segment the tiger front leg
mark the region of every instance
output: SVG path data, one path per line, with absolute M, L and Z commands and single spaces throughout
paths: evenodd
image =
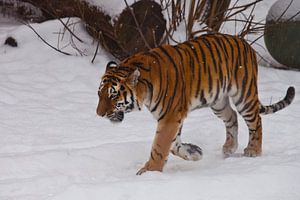
M 176 121 L 166 120 L 162 120 L 158 122 L 158 125 L 151 151 L 151 154 L 149 160 L 145 163 L 144 167 L 140 169 L 137 173 L 137 175 L 140 175 L 147 171 L 162 171 L 165 164 L 167 160 L 170 150 L 172 144 L 181 125 L 181 120 Z

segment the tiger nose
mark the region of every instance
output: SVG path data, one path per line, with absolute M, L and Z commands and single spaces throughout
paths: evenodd
M 104 117 L 106 114 L 106 112 L 101 112 L 97 110 L 97 112 L 96 112 L 98 116 Z
M 106 113 L 102 113 L 98 111 L 96 112 L 98 116 L 104 117 Z

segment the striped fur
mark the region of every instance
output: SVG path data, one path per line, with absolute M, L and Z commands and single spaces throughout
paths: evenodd
M 244 118 L 249 130 L 249 142 L 244 151 L 245 156 L 257 156 L 261 154 L 262 142 L 262 128 L 260 114 L 270 114 L 282 109 L 291 103 L 295 95 L 295 90 L 292 86 L 288 90 L 285 98 L 279 102 L 268 106 L 263 106 L 259 101 L 257 93 L 257 64 L 255 52 L 246 41 L 236 36 L 215 34 L 202 36 L 198 38 L 175 46 L 164 45 L 146 52 L 140 53 L 132 56 L 118 64 L 112 62 L 108 64 L 99 89 L 99 103 L 97 109 L 98 115 L 107 117 L 116 122 L 122 121 L 125 113 L 136 109 L 140 110 L 141 106 L 145 105 L 157 120 L 158 124 L 149 160 L 138 174 L 151 170 L 162 171 L 169 152 L 188 160 L 199 160 L 202 155 L 202 150 L 197 145 L 181 143 L 180 136 L 183 122 L 189 112 L 198 108 L 209 106 L 218 117 L 223 120 L 226 128 L 226 140 L 223 146 L 223 152 L 226 157 L 235 152 L 237 145 L 238 124 L 236 112 L 232 109 L 229 101 L 230 97 L 240 115 Z

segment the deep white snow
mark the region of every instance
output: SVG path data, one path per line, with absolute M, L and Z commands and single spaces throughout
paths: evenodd
M 149 171 L 141 176 L 134 175 L 148 158 L 157 123 L 145 107 L 142 111 L 127 114 L 123 123 L 118 125 L 112 124 L 108 120 L 97 117 L 95 111 L 98 99 L 97 94 L 100 79 L 106 64 L 111 58 L 101 49 L 93 65 L 90 61 L 96 46 L 80 24 L 76 25 L 76 32 L 84 41 L 83 45 L 75 40 L 77 45 L 88 56 L 65 56 L 49 48 L 26 26 L 16 24 L 2 18 L 0 22 L 0 200 L 137 200 L 146 199 L 175 200 L 179 199 L 202 200 L 267 200 L 296 200 L 300 199 L 300 98 L 300 72 L 285 71 L 259 66 L 259 95 L 262 102 L 268 104 L 283 98 L 289 85 L 296 86 L 296 97 L 292 105 L 273 115 L 263 116 L 263 156 L 255 158 L 242 157 L 243 148 L 247 145 L 248 135 L 246 126 L 242 119 L 239 120 L 239 148 L 234 156 L 226 159 L 222 157 L 221 151 L 225 136 L 224 124 L 207 109 L 197 110 L 191 113 L 185 122 L 183 130 L 183 141 L 199 145 L 204 150 L 204 159 L 198 162 L 186 161 L 171 155 L 163 173 Z M 32 25 L 46 40 L 57 47 L 59 37 L 57 33 L 63 30 L 63 26 L 57 20 Z M 69 36 L 67 32 L 59 45 L 64 51 L 77 55 L 77 51 L 69 45 Z M 262 6 L 257 8 L 259 17 L 265 16 L 272 3 L 264 1 Z M 7 36 L 14 36 L 20 46 L 16 48 L 3 45 Z M 230 26 L 224 27 L 229 30 Z

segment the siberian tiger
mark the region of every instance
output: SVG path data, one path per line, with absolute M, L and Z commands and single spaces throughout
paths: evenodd
M 295 87 L 289 87 L 283 100 L 268 106 L 262 105 L 258 99 L 257 82 L 257 64 L 255 51 L 244 39 L 234 36 L 219 34 L 211 34 L 201 36 L 193 40 L 182 43 L 175 46 L 165 45 L 155 48 L 149 51 L 136 54 L 118 64 L 112 61 L 108 63 L 98 91 L 99 101 L 96 112 L 99 116 L 106 117 L 113 122 L 122 122 L 125 113 L 135 110 L 140 110 L 144 104 L 157 120 L 158 124 L 149 160 L 145 164 L 136 174 L 141 174 L 147 171 L 162 171 L 170 152 L 175 155 L 187 160 L 199 160 L 202 156 L 201 148 L 193 144 L 182 143 L 180 138 L 183 122 L 189 112 L 199 108 L 209 106 L 216 115 L 224 122 L 226 129 L 226 140 L 223 146 L 223 154 L 228 157 L 236 151 L 238 144 L 238 126 L 237 115 L 229 103 L 229 97 L 249 128 L 249 144 L 244 150 L 244 156 L 253 157 L 261 155 L 262 149 L 262 126 L 260 114 L 269 114 L 283 109 L 291 103 L 295 95 Z

